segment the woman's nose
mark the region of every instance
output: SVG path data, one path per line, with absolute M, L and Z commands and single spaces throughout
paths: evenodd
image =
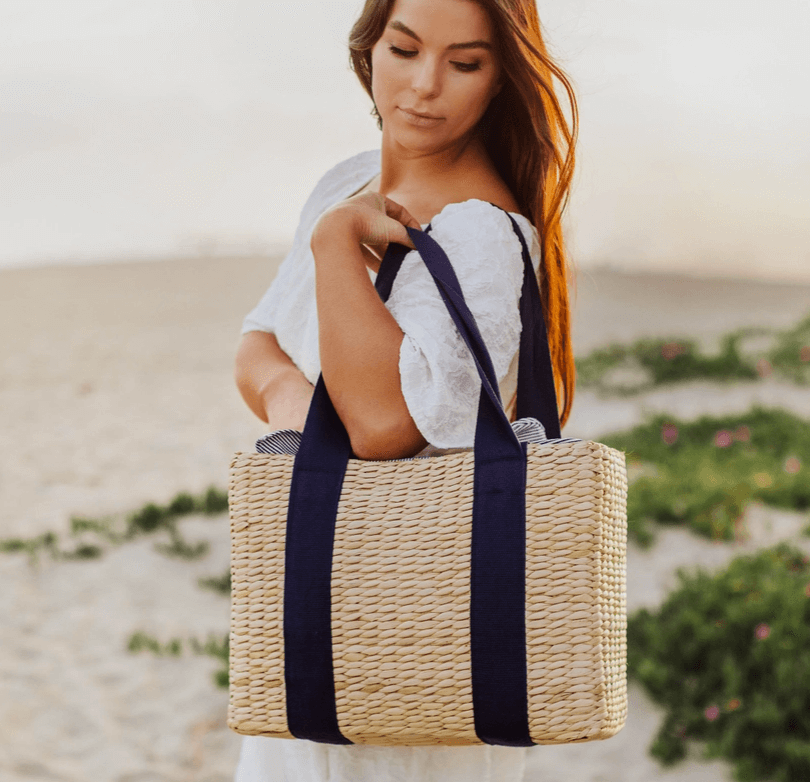
M 441 88 L 440 83 L 441 74 L 437 63 L 427 58 L 422 62 L 418 64 L 415 70 L 412 83 L 412 88 L 416 94 L 423 98 L 429 98 L 436 97 L 439 93 Z

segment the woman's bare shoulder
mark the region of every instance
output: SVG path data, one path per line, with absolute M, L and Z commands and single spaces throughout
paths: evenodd
M 504 181 L 499 177 L 490 181 L 482 181 L 481 186 L 475 190 L 478 191 L 468 197 L 470 198 L 488 202 L 497 206 L 506 211 L 510 212 L 519 213 L 520 208 L 515 197 Z
M 481 202 L 491 204 L 511 213 L 520 213 L 520 208 L 515 197 L 503 180 L 498 176 L 484 172 L 466 177 L 444 192 L 435 194 L 432 206 L 432 215 L 439 215 L 451 204 L 466 204 L 472 209 L 481 209 Z

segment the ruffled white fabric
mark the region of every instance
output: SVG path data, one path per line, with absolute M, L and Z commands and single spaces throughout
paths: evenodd
M 522 748 L 489 746 L 449 747 L 412 747 L 340 746 L 318 744 L 310 741 L 245 737 L 234 782 L 523 782 L 526 750 Z
M 480 382 L 473 362 L 416 250 L 406 254 L 387 305 L 404 334 L 399 360 L 403 394 L 416 425 L 430 445 L 421 454 L 449 448 L 467 448 L 473 446 Z M 526 749 L 488 746 L 454 747 L 415 747 L 330 746 L 306 741 L 245 737 L 235 782 L 522 782 Z M 505 212 L 486 202 L 474 199 L 448 205 L 431 221 L 431 234 L 448 255 L 493 361 L 505 405 L 515 393 L 520 330 L 519 301 L 524 271 L 520 243 Z M 282 348 L 313 384 L 320 373 L 314 260 L 308 243 L 318 217 L 328 208 L 359 190 L 380 172 L 380 151 L 363 152 L 335 166 L 320 180 L 304 207 L 293 245 L 264 296 L 243 322 L 242 333 L 258 330 L 274 334 Z M 527 243 L 536 271 L 540 255 L 537 231 L 525 216 L 513 214 Z
M 359 154 L 335 166 L 323 176 L 304 205 L 291 249 L 281 264 L 274 280 L 258 304 L 246 317 L 241 332 L 258 331 L 274 333 L 280 345 L 313 384 L 320 374 L 317 313 L 315 297 L 315 267 L 310 245 L 311 234 L 320 215 L 329 207 L 353 194 L 377 175 L 380 165 L 380 151 L 372 151 Z
M 401 348 L 399 365 L 403 395 L 416 425 L 427 441 L 436 448 L 455 448 L 468 446 L 473 443 L 480 390 L 480 379 L 468 349 L 459 335 L 431 277 L 416 250 L 405 256 L 387 305 L 405 335 Z M 523 279 L 522 249 L 508 216 L 488 202 L 472 199 L 464 202 L 449 204 L 432 221 L 432 236 L 445 251 L 457 274 L 463 293 L 489 351 L 505 403 L 509 401 L 516 385 L 516 357 L 521 331 L 519 303 Z
M 456 329 L 419 254 L 414 250 L 406 255 L 386 305 L 404 333 L 399 362 L 403 395 L 416 425 L 432 449 L 470 447 L 473 441 L 480 383 L 472 358 Z M 443 247 L 455 270 L 467 302 L 491 355 L 504 404 L 510 403 L 516 388 L 520 325 L 519 302 L 523 276 L 522 248 L 506 213 L 488 202 L 474 199 L 447 205 L 431 222 L 431 235 Z M 274 333 L 280 345 L 313 384 L 320 373 L 314 261 L 309 245 L 316 220 L 326 209 L 360 189 L 379 172 L 379 151 L 363 152 L 335 166 L 320 181 L 305 205 L 293 244 L 268 291 L 244 320 L 242 333 L 256 330 Z M 540 248 L 536 230 L 525 216 L 513 214 L 529 247 L 535 270 L 539 266 Z

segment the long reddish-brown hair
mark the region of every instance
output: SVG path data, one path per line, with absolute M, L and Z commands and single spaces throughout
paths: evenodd
M 574 167 L 578 120 L 577 102 L 570 81 L 549 55 L 541 30 L 535 0 L 473 0 L 487 11 L 492 22 L 502 69 L 503 87 L 491 102 L 481 121 L 486 147 L 499 173 L 514 195 L 523 214 L 537 227 L 541 246 L 541 261 L 538 273 L 556 385 L 561 424 L 565 424 L 571 412 L 576 379 L 570 331 L 569 272 L 561 221 L 569 196 Z M 367 93 L 373 98 L 371 86 L 371 50 L 383 33 L 396 0 L 366 0 L 362 13 L 351 30 L 349 41 L 351 66 Z M 567 98 L 570 117 L 566 116 L 555 89 L 555 81 L 560 84 Z M 381 128 L 381 119 L 375 107 L 372 112 Z

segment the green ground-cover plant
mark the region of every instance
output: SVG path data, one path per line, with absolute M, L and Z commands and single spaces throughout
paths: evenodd
M 653 538 L 648 522 L 688 525 L 694 532 L 716 540 L 736 540 L 746 505 L 755 501 L 776 507 L 801 511 L 810 509 L 810 422 L 781 409 L 768 409 L 757 406 L 746 413 L 719 417 L 705 416 L 689 423 L 666 415 L 659 415 L 628 431 L 602 437 L 602 442 L 626 452 L 629 471 L 641 473 L 630 484 L 628 495 L 628 532 L 640 545 L 649 546 Z
M 188 639 L 173 638 L 163 644 L 152 636 L 142 631 L 132 633 L 127 645 L 128 650 L 132 653 L 147 651 L 158 656 L 182 656 L 185 646 L 194 654 L 202 654 L 218 658 L 222 665 L 214 674 L 214 680 L 217 686 L 225 688 L 229 687 L 229 637 L 227 633 L 221 636 L 210 636 L 204 643 L 193 637 Z M 222 575 L 198 579 L 198 586 L 209 589 L 223 596 L 229 596 L 231 589 L 231 572 L 229 568 Z
M 163 643 L 146 633 L 138 630 L 130 636 L 127 645 L 128 651 L 135 654 L 144 651 L 149 652 L 157 656 L 171 656 L 178 657 L 182 655 L 186 649 L 193 654 L 210 656 L 218 660 L 222 665 L 213 675 L 214 681 L 218 687 L 227 688 L 229 683 L 229 637 L 227 633 L 222 635 L 211 635 L 203 642 L 193 636 L 187 639 L 173 638 Z
M 776 344 L 769 354 L 769 358 L 776 371 L 800 384 L 810 384 L 810 315 L 792 328 L 779 334 Z
M 12 538 L 0 540 L 0 552 L 10 553 L 21 552 L 26 553 L 35 561 L 40 553 L 47 553 L 54 559 L 69 560 L 92 559 L 100 557 L 106 551 L 105 546 L 118 545 L 149 535 L 163 532 L 168 535 L 168 542 L 157 542 L 154 547 L 162 554 L 188 559 L 196 559 L 206 554 L 208 550 L 207 542 L 190 543 L 181 536 L 177 523 L 182 517 L 194 514 L 217 515 L 228 509 L 227 493 L 210 486 L 206 491 L 198 495 L 181 492 L 165 505 L 150 503 L 120 519 L 108 517 L 98 519 L 72 517 L 67 539 L 71 541 L 72 548 L 65 548 L 65 541 L 55 531 L 28 538 Z
M 657 611 L 639 610 L 628 621 L 628 674 L 641 682 L 654 700 L 666 708 L 666 716 L 650 752 L 668 766 L 685 757 L 687 738 L 705 742 L 706 757 L 723 757 L 734 765 L 734 777 L 741 782 L 770 779 L 776 782 L 807 782 L 810 778 L 810 559 L 786 542 L 752 555 L 735 558 L 725 570 L 715 573 L 678 571 L 679 585 Z
M 199 586 L 213 591 L 224 596 L 229 596 L 231 592 L 231 572 L 229 568 L 220 576 L 201 578 L 198 581 Z
M 661 385 L 702 379 L 717 382 L 752 380 L 776 374 L 798 384 L 810 384 L 810 315 L 793 328 L 783 331 L 754 327 L 741 328 L 722 337 L 720 351 L 715 355 L 706 355 L 694 340 L 674 337 L 638 340 L 628 345 L 614 344 L 594 351 L 576 361 L 578 382 L 582 387 L 594 387 L 604 394 L 623 396 L 640 393 Z M 752 337 L 770 337 L 771 344 L 766 350 L 744 351 L 744 341 Z M 610 373 L 620 368 L 631 371 L 632 377 L 622 382 L 610 378 Z

